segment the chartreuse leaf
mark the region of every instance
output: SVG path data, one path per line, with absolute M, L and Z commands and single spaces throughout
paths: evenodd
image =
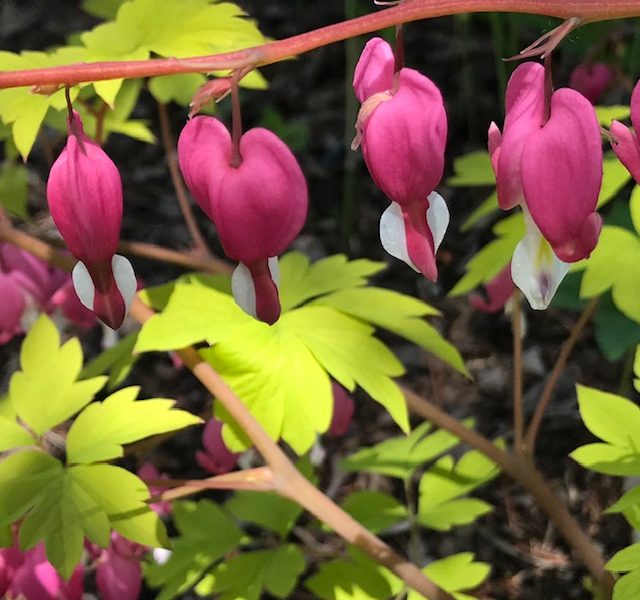
M 98 377 L 82 381 L 77 381 L 82 365 L 82 351 L 79 341 L 74 337 L 61 346 L 59 334 L 54 324 L 46 315 L 42 315 L 34 324 L 24 340 L 21 349 L 21 371 L 15 372 L 10 381 L 9 393 L 10 399 L 18 415 L 37 436 L 63 422 L 77 412 L 92 400 L 94 395 L 105 383 L 106 377 Z
M 629 208 L 633 226 L 636 232 L 640 235 L 640 186 L 636 185 L 633 189 L 630 197 Z
M 139 387 L 128 387 L 114 393 L 101 402 L 93 403 L 80 413 L 69 430 L 66 441 L 67 459 L 69 463 L 89 463 L 109 460 L 123 456 L 123 445 L 154 435 L 177 430 L 203 421 L 199 418 L 185 411 L 173 409 L 175 401 L 166 399 L 135 400 L 139 392 Z
M 609 106 L 595 106 L 596 115 L 601 126 L 609 128 L 613 120 L 622 121 L 630 117 L 630 107 L 627 105 L 613 105 Z
M 611 288 L 613 301 L 618 309 L 626 316 L 636 322 L 640 322 L 640 304 L 637 300 L 640 296 L 640 279 L 632 276 L 640 262 L 640 238 L 637 233 L 615 226 L 605 226 L 602 230 L 598 244 L 588 260 L 579 263 L 579 267 L 585 269 L 580 292 L 581 297 L 588 298 L 598 296 Z
M 356 549 L 349 547 L 347 557 L 335 559 L 321 565 L 316 573 L 307 579 L 304 584 L 316 597 L 325 600 L 375 600 L 388 599 L 401 592 L 403 588 L 402 583 L 398 578 L 365 555 Z
M 580 412 L 586 427 L 595 435 L 605 442 L 585 445 L 572 452 L 570 456 L 583 466 L 591 470 L 613 475 L 640 475 L 640 449 L 637 442 L 640 429 L 640 408 L 632 402 L 619 396 L 579 385 L 577 389 Z
M 495 178 L 491 163 L 490 155 L 487 151 L 482 150 L 472 152 L 456 158 L 453 167 L 455 175 L 446 180 L 446 184 L 452 187 L 495 186 Z
M 474 553 L 466 552 L 453 555 L 433 562 L 423 569 L 424 574 L 440 587 L 451 594 L 457 600 L 475 600 L 475 596 L 470 596 L 461 592 L 474 589 L 481 585 L 490 574 L 491 568 L 489 564 L 475 561 Z M 423 597 L 413 590 L 409 590 L 406 600 L 418 600 Z
M 498 467 L 480 452 L 474 450 L 466 453 L 456 463 L 452 456 L 446 456 L 437 461 L 421 478 L 419 487 L 420 493 L 417 516 L 418 522 L 427 527 L 445 532 L 455 525 L 468 524 L 491 510 L 492 506 L 481 500 L 461 497 L 497 476 L 499 472 Z
M 218 565 L 211 573 L 211 589 L 219 600 L 257 600 L 264 597 L 265 591 L 277 598 L 286 598 L 292 592 L 300 575 L 305 570 L 305 560 L 301 550 L 293 544 L 286 544 L 273 549 L 260 550 L 242 553 Z
M 133 349 L 137 340 L 138 332 L 134 332 L 122 338 L 114 345 L 110 347 L 86 365 L 82 370 L 80 374 L 80 379 L 87 379 L 109 373 L 107 388 L 112 390 L 122 383 L 129 374 L 138 357 L 133 354 Z
M 257 322 L 239 308 L 231 296 L 208 287 L 179 282 L 175 286 L 165 310 L 160 314 L 155 315 L 145 323 L 140 332 L 135 347 L 135 352 L 143 352 L 153 350 L 175 350 L 205 340 L 210 344 L 221 342 L 242 327 L 249 326 Z
M 213 564 L 239 545 L 243 539 L 242 533 L 227 514 L 211 501 L 201 500 L 197 502 L 178 502 L 173 505 L 173 519 L 180 535 L 172 540 L 172 552 L 167 562 L 163 564 L 151 564 L 144 573 L 148 584 L 153 587 L 162 589 L 155 600 L 170 600 L 185 593 L 196 584 Z
M 280 277 L 279 292 L 282 310 L 287 311 L 292 309 L 313 298 L 339 290 L 367 285 L 367 278 L 385 269 L 385 263 L 361 259 L 351 261 L 344 255 L 333 255 L 310 264 L 309 258 L 298 252 L 289 252 L 279 261 Z
M 21 87 L 16 88 L 0 90 L 0 120 L 11 127 L 13 140 L 22 158 L 26 160 L 36 139 L 40 127 L 49 109 L 62 110 L 66 107 L 64 94 L 59 91 L 49 96 L 31 93 L 29 88 Z M 82 49 L 67 47 L 50 54 L 43 52 L 26 51 L 19 54 L 0 50 L 0 71 L 8 71 L 55 66 L 61 64 L 76 62 L 85 59 Z M 77 95 L 78 89 L 73 87 L 70 91 L 72 101 Z
M 640 543 L 636 543 L 623 549 L 615 554 L 607 563 L 605 567 L 607 570 L 615 572 L 627 572 L 636 569 L 640 569 Z
M 381 492 L 362 490 L 348 495 L 342 503 L 342 508 L 365 527 L 374 533 L 384 530 L 406 519 L 408 515 L 407 508 L 392 496 Z
M 341 468 L 347 471 L 364 471 L 382 474 L 402 479 L 409 479 L 417 468 L 421 466 L 457 445 L 459 441 L 456 437 L 443 430 L 438 430 L 429 434 L 431 423 L 425 422 L 413 430 L 410 435 L 387 439 L 374 446 L 362 449 L 348 457 L 341 464 Z M 469 425 L 468 421 L 464 424 Z
M 203 74 L 195 73 L 188 73 L 184 74 L 153 77 L 149 81 L 149 90 L 153 96 L 158 102 L 166 104 L 173 101 L 183 106 L 188 106 L 198 88 L 205 83 L 207 79 Z
M 640 569 L 635 570 L 630 572 L 617 581 L 614 588 L 613 600 L 636 600 L 640 586 Z
M 605 511 L 607 513 L 618 513 L 632 508 L 640 504 L 640 486 L 636 486 L 623 494 L 622 497 Z
M 317 306 L 301 307 L 283 315 L 277 325 L 281 329 L 294 334 L 329 374 L 351 392 L 357 384 L 385 408 L 403 431 L 409 431 L 408 414 L 405 399 L 398 385 L 392 378 L 403 374 L 404 368 L 390 350 L 372 335 L 373 328 L 328 307 Z
M 13 418 L 11 418 L 0 415 L 0 453 L 18 447 L 31 445 L 37 443 L 33 436 Z
M 630 173 L 613 152 L 606 152 L 603 158 L 603 175 L 602 184 L 598 200 L 598 208 L 603 206 L 615 198 L 619 191 L 630 181 L 631 177 Z
M 497 211 L 499 207 L 497 197 L 497 192 L 494 192 L 480 203 L 464 221 L 460 228 L 461 232 L 466 232 L 471 229 L 483 219 Z
M 386 329 L 426 349 L 460 372 L 469 376 L 461 356 L 455 347 L 443 338 L 437 330 L 421 317 L 439 315 L 439 311 L 420 300 L 394 291 L 375 287 L 361 287 L 340 290 L 316 299 L 313 304 L 329 306 L 376 326 Z
M 117 12 L 121 5 L 125 0 L 84 0 L 82 4 L 83 10 L 96 17 L 107 19 L 112 19 L 116 16 Z
M 7 160 L 0 165 L 0 203 L 10 214 L 23 219 L 28 218 L 27 209 L 27 196 L 28 190 L 27 186 L 28 178 L 28 173 L 26 167 L 15 162 Z
M 450 295 L 455 296 L 466 294 L 478 286 L 490 282 L 510 261 L 514 250 L 518 242 L 524 237 L 525 229 L 523 217 L 520 211 L 507 217 L 496 224 L 492 231 L 498 237 L 476 253 L 466 266 L 466 273 L 450 292 Z
M 128 539 L 152 547 L 166 547 L 169 543 L 164 525 L 158 516 L 148 505 L 149 491 L 144 482 L 133 474 L 119 467 L 103 464 L 81 465 L 68 468 L 68 477 L 88 494 L 99 507 L 107 514 L 112 527 Z
M 213 366 L 274 439 L 281 437 L 299 454 L 306 452 L 312 445 L 318 432 L 324 432 L 329 427 L 332 411 L 332 397 L 329 379 L 326 372 L 314 357 L 310 348 L 291 329 L 284 317 L 273 327 L 252 319 L 247 325 L 238 329 L 208 350 L 201 351 L 201 355 Z M 217 413 L 225 422 L 223 437 L 230 450 L 239 450 L 248 447 L 249 441 L 244 433 L 226 414 L 218 402 Z M 339 344 L 340 340 L 336 338 L 334 343 Z

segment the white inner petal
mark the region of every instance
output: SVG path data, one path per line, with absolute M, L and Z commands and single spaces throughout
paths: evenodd
M 446 203 L 440 194 L 434 191 L 428 196 L 429 206 L 426 214 L 427 222 L 433 238 L 434 246 L 434 255 L 442 242 L 450 221 L 450 215 Z
M 112 259 L 112 269 L 115 281 L 125 303 L 125 309 L 128 312 L 136 292 L 137 287 L 137 283 L 133 267 L 128 259 L 120 255 L 115 254 Z
M 277 255 L 268 259 L 268 267 L 273 281 L 277 288 L 279 287 L 280 279 L 280 272 L 278 259 Z
M 517 245 L 513 255 L 511 271 L 514 283 L 524 294 L 532 308 L 536 310 L 543 310 L 548 307 L 559 286 L 569 269 L 569 265 L 559 260 L 555 255 L 550 245 L 543 237 L 538 229 L 525 211 L 525 222 L 528 229 L 525 236 Z
M 88 309 L 93 311 L 93 307 L 95 295 L 95 287 L 88 271 L 85 265 L 80 260 L 75 266 L 72 272 L 72 280 L 75 291 L 81 303 Z
M 249 269 L 243 263 L 239 263 L 233 272 L 231 280 L 232 293 L 235 301 L 243 311 L 257 319 L 255 287 Z M 271 267 L 271 263 L 268 265 Z
M 393 201 L 381 216 L 379 229 L 381 243 L 386 252 L 392 256 L 406 263 L 417 272 L 419 271 L 411 260 L 408 254 L 405 226 L 400 205 Z

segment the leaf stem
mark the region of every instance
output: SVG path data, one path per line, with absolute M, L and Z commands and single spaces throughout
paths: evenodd
M 273 474 L 273 487 L 276 492 L 296 502 L 333 529 L 348 542 L 358 547 L 380 564 L 386 567 L 399 577 L 410 587 L 431 600 L 453 600 L 452 596 L 440 588 L 423 574 L 419 568 L 397 553 L 388 545 L 361 525 L 306 479 L 295 467 L 275 441 L 271 438 L 242 402 L 209 364 L 203 361 L 195 349 L 190 347 L 176 351 L 183 362 L 209 391 L 225 408 L 229 414 L 243 430 L 266 461 Z M 13 244 L 42 259 L 70 272 L 76 260 L 41 241 L 7 224 L 0 223 L 0 239 Z M 136 297 L 129 313 L 142 324 L 156 314 Z
M 176 148 L 176 142 L 173 134 L 166 104 L 158 102 L 158 111 L 161 134 L 161 138 L 171 179 L 184 220 L 192 240 L 193 245 L 197 253 L 205 257 L 210 255 L 209 249 L 199 228 L 188 198 L 187 191 L 180 173 Z
M 513 411 L 514 433 L 514 447 L 516 453 L 523 453 L 524 426 L 523 397 L 523 362 L 522 357 L 523 349 L 521 295 L 520 291 L 516 290 L 512 297 L 512 316 L 513 352 Z
M 598 298 L 594 297 L 586 306 L 571 331 L 570 335 L 564 343 L 555 363 L 552 371 L 546 383 L 539 401 L 525 435 L 524 442 L 524 448 L 527 455 L 532 456 L 534 455 L 536 439 L 546 410 L 551 400 L 558 381 L 565 367 L 569 357 L 580 335 L 595 312 L 598 302 Z
M 274 63 L 343 40 L 403 23 L 424 19 L 456 14 L 476 12 L 509 12 L 534 14 L 565 19 L 578 17 L 585 22 L 640 16 L 640 0 L 509 0 L 406 0 L 396 6 L 360 17 L 321 28 L 285 39 L 242 50 L 219 54 L 181 59 L 172 58 L 131 61 L 117 61 L 73 64 L 63 66 L 4 72 L 0 73 L 0 89 L 12 87 L 54 85 L 76 85 L 80 83 L 114 79 L 148 77 L 184 73 L 201 73 L 214 71 L 239 69 L 249 66 L 261 66 Z

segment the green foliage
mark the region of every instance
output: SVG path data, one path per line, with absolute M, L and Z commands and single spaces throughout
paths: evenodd
M 516 246 L 525 234 L 525 227 L 522 213 L 518 211 L 497 223 L 492 230 L 497 238 L 479 250 L 466 266 L 466 273 L 450 292 L 452 296 L 467 294 L 481 284 L 485 284 L 492 280 L 510 261 Z
M 11 160 L 6 160 L 0 166 L 0 204 L 9 214 L 25 220 L 28 216 L 27 209 L 28 185 L 28 173 L 26 167 Z
M 97 391 L 105 385 L 106 377 L 97 377 L 82 381 L 77 381 L 82 365 L 82 351 L 79 341 L 74 337 L 61 346 L 58 331 L 51 320 L 43 315 L 35 323 L 22 343 L 20 359 L 22 370 L 14 373 L 10 381 L 9 398 L 19 418 L 38 436 L 68 419 L 89 403 Z
M 456 463 L 452 456 L 446 456 L 437 461 L 420 479 L 420 494 L 417 515 L 418 522 L 426 527 L 442 531 L 446 531 L 457 525 L 468 524 L 491 510 L 492 506 L 481 500 L 461 497 L 499 475 L 499 468 L 480 452 L 473 450 L 464 454 Z
M 593 443 L 578 448 L 570 454 L 579 464 L 593 471 L 614 475 L 640 475 L 640 449 L 637 444 L 637 437 L 640 430 L 640 408 L 628 400 L 619 396 L 579 385 L 577 389 L 580 413 L 587 428 L 604 443 Z
M 374 533 L 387 529 L 406 519 L 408 515 L 407 508 L 392 496 L 387 494 L 375 491 L 363 490 L 348 495 L 342 503 L 342 508 L 365 527 Z
M 109 373 L 107 386 L 109 390 L 113 390 L 123 382 L 129 374 L 138 357 L 132 354 L 137 339 L 138 333 L 137 331 L 122 338 L 114 345 L 103 352 L 83 368 L 80 374 L 80 379 L 86 379 Z
M 188 106 L 198 88 L 206 82 L 206 78 L 203 74 L 193 73 L 154 77 L 149 80 L 149 91 L 158 102 L 166 104 L 170 102 L 175 102 L 183 106 Z
M 404 587 L 402 581 L 358 550 L 349 548 L 347 557 L 333 560 L 322 565 L 317 573 L 307 579 L 304 584 L 314 595 L 322 600 L 383 600 L 400 597 L 406 594 L 407 600 L 418 600 L 424 596 Z M 490 573 L 490 567 L 487 563 L 475 562 L 473 553 L 461 553 L 432 562 L 423 569 L 424 573 L 444 590 L 448 592 L 457 600 L 472 600 L 473 597 L 462 592 L 479 587 Z
M 0 400 L 0 451 L 15 450 L 0 461 L 0 531 L 5 532 L 9 526 L 21 520 L 20 543 L 23 550 L 44 541 L 48 559 L 65 578 L 69 577 L 81 558 L 85 537 L 104 548 L 108 545 L 112 528 L 134 542 L 155 547 L 168 544 L 164 525 L 148 505 L 149 491 L 142 480 L 120 467 L 99 463 L 123 456 L 123 445 L 163 432 L 176 430 L 202 420 L 181 410 L 171 410 L 174 401 L 161 399 L 135 401 L 139 388 L 126 388 L 97 403 L 91 403 L 93 396 L 105 383 L 105 376 L 78 381 L 82 365 L 82 349 L 75 337 L 61 346 L 59 335 L 52 321 L 44 314 L 35 323 L 23 341 L 21 352 L 21 368 L 11 378 L 8 398 Z M 66 442 L 67 465 L 41 450 L 41 438 L 47 438 L 47 431 L 58 426 L 81 410 L 69 431 Z M 11 538 L 3 535 L 1 541 L 11 544 Z
M 610 106 L 596 106 L 595 109 L 598 120 L 601 126 L 609 128 L 613 120 L 622 121 L 630 117 L 630 107 L 627 105 L 612 105 Z
M 281 300 L 284 313 L 275 325 L 269 326 L 252 318 L 240 310 L 228 293 L 229 285 L 220 278 L 184 278 L 143 295 L 143 299 L 163 311 L 144 324 L 135 346 L 135 351 L 172 350 L 205 340 L 211 347 L 200 353 L 221 375 L 273 438 L 282 437 L 299 455 L 307 451 L 317 435 L 328 429 L 332 411 L 332 399 L 328 374 L 351 391 L 358 385 L 375 400 L 384 406 L 402 429 L 408 430 L 407 410 L 403 394 L 393 378 L 403 374 L 403 367 L 387 347 L 374 336 L 374 327 L 384 328 L 415 342 L 439 356 L 462 372 L 466 373 L 460 354 L 422 317 L 438 314 L 436 310 L 419 300 L 381 288 L 365 287 L 367 277 L 381 270 L 382 264 L 364 260 L 349 261 L 342 255 L 326 258 L 313 265 L 300 253 L 290 253 L 281 260 Z M 233 451 L 248 447 L 248 440 L 218 402 L 216 414 L 226 422 L 223 432 L 224 440 Z
M 415 470 L 457 445 L 459 439 L 442 429 L 429 434 L 431 427 L 430 423 L 424 422 L 412 431 L 409 435 L 387 439 L 374 446 L 362 449 L 348 457 L 341 464 L 341 468 L 347 471 L 364 471 L 381 474 L 406 480 L 411 478 Z
M 208 581 L 209 591 L 200 586 L 198 591 L 209 597 L 211 591 L 221 600 L 257 600 L 264 597 L 265 591 L 277 598 L 286 598 L 291 593 L 297 582 L 298 578 L 305 568 L 305 559 L 300 549 L 292 544 L 285 544 L 275 548 L 245 552 L 219 564 L 211 573 Z
M 162 589 L 155 600 L 170 600 L 186 592 L 199 582 L 208 570 L 229 552 L 241 544 L 243 540 L 242 532 L 219 506 L 208 500 L 195 501 L 176 502 L 173 507 L 173 517 L 175 525 L 180 535 L 172 540 L 172 553 L 167 562 L 163 564 L 152 564 L 146 570 L 145 575 L 148 585 Z
M 612 361 L 620 359 L 626 352 L 640 343 L 640 323 L 630 319 L 619 311 L 613 301 L 611 295 L 608 291 L 599 297 L 597 310 L 594 319 L 594 331 L 596 340 L 600 349 L 606 358 Z
M 188 426 L 202 422 L 200 418 L 182 410 L 171 410 L 174 404 L 174 400 L 158 399 L 135 401 L 139 391 L 139 387 L 128 387 L 116 392 L 100 403 L 92 403 L 76 418 L 67 435 L 67 459 L 69 463 L 87 463 L 111 460 L 123 456 L 123 445 L 157 434 L 178 430 Z

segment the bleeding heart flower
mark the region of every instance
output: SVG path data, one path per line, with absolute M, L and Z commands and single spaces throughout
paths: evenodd
M 227 473 L 233 470 L 236 465 L 239 455 L 230 451 L 225 444 L 222 437 L 222 428 L 223 424 L 219 421 L 213 418 L 208 420 L 202 434 L 202 444 L 205 451 L 196 451 L 196 460 L 201 467 L 212 474 L 217 475 Z
M 146 553 L 147 548 L 126 539 L 114 531 L 111 535 L 111 542 L 107 549 L 102 550 L 97 562 L 96 575 L 96 585 L 100 594 L 101 600 L 138 600 L 142 586 L 142 571 L 140 563 L 141 556 Z
M 116 254 L 122 218 L 122 183 L 116 166 L 102 149 L 85 134 L 79 115 L 74 112 L 68 123 L 69 136 L 65 148 L 52 167 L 47 185 L 47 196 L 51 215 L 72 254 L 79 260 L 74 269 L 72 276 L 74 287 L 83 305 L 93 312 L 110 327 L 117 329 L 123 322 L 136 290 L 136 279 L 128 259 Z
M 435 256 L 449 222 L 449 214 L 444 200 L 434 190 L 442 178 L 447 131 L 447 121 L 442 97 L 437 87 L 427 77 L 412 69 L 404 68 L 394 74 L 394 54 L 388 43 L 377 37 L 367 43 L 355 69 L 353 84 L 356 95 L 362 104 L 356 124 L 357 134 L 351 148 L 361 147 L 364 159 L 373 180 L 392 202 L 383 214 L 380 223 L 380 234 L 382 245 L 389 254 L 405 262 L 430 280 L 438 278 Z
M 569 83 L 570 87 L 578 91 L 582 94 L 594 105 L 597 103 L 601 96 L 611 83 L 614 75 L 612 68 L 604 63 L 597 62 L 589 64 L 581 64 L 575 67 L 571 73 Z
M 234 298 L 241 308 L 259 319 L 272 325 L 280 316 L 280 306 L 277 288 L 277 256 L 285 250 L 299 233 L 306 218 L 308 199 L 306 181 L 299 165 L 288 147 L 274 133 L 259 127 L 248 131 L 240 139 L 239 150 L 242 160 L 239 166 L 232 166 L 233 144 L 230 134 L 224 125 L 214 117 L 198 116 L 188 122 L 181 132 L 178 145 L 180 167 L 188 187 L 199 205 L 214 222 L 225 253 L 240 264 L 233 273 L 232 284 Z
M 637 82 L 633 91 L 630 102 L 631 116 L 631 120 L 634 132 L 617 120 L 613 120 L 610 130 L 613 136 L 612 147 L 618 158 L 628 170 L 637 183 L 640 183 L 640 146 L 637 136 L 640 126 L 640 82 Z
M 511 263 L 504 267 L 494 278 L 484 285 L 484 292 L 477 292 L 470 295 L 469 300 L 472 307 L 482 312 L 491 313 L 495 313 L 501 310 L 505 307 L 512 297 L 515 289 L 511 273 Z
M 563 88 L 551 94 L 548 119 L 545 113 L 545 73 L 543 65 L 529 62 L 521 65 L 514 71 L 507 88 L 505 125 L 503 135 L 493 122 L 489 130 L 489 150 L 496 175 L 498 199 L 501 208 L 508 209 L 520 204 L 524 212 L 528 235 L 517 245 L 512 262 L 512 279 L 523 292 L 534 309 L 546 309 L 568 269 L 566 264 L 587 258 L 597 243 L 602 223 L 600 216 L 595 212 L 602 179 L 602 150 L 600 129 L 593 107 L 584 96 L 574 90 Z
M 352 421 L 355 410 L 355 405 L 350 393 L 344 387 L 332 380 L 333 410 L 333 414 L 331 423 L 328 432 L 332 436 L 342 436 L 347 432 Z

